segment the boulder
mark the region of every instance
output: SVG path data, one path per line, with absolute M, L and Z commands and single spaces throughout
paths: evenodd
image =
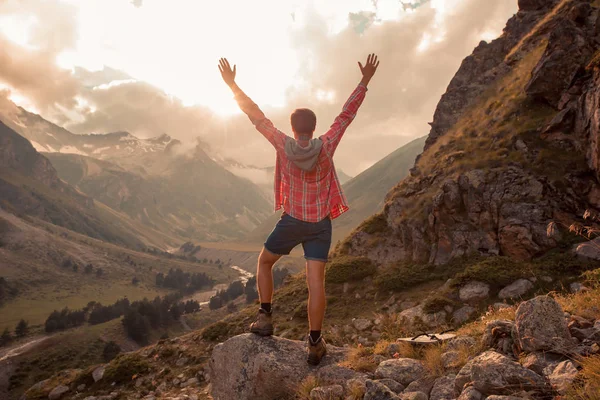
M 548 378 L 553 389 L 557 391 L 559 394 L 564 395 L 568 390 L 571 386 L 578 374 L 578 370 L 574 363 L 569 360 L 565 360 L 556 366 L 554 370 L 548 377 Z
M 521 349 L 527 352 L 562 350 L 568 349 L 572 347 L 572 341 L 563 312 L 560 306 L 552 297 L 546 296 L 537 296 L 539 297 L 521 303 L 516 312 L 515 321 L 515 327 L 516 339 Z
M 514 326 L 514 322 L 507 320 L 494 320 L 487 323 L 482 339 L 482 346 L 485 348 L 492 349 L 505 355 L 512 355 L 514 342 L 513 340 L 512 333 Z
M 367 319 L 354 319 L 352 322 L 354 327 L 359 331 L 364 331 L 368 329 L 373 325 L 371 321 Z
M 94 380 L 94 382 L 97 382 L 103 378 L 105 371 L 105 366 L 100 366 L 96 368 L 95 368 L 93 372 L 92 371 L 92 376 Z
M 400 400 L 400 397 L 390 390 L 387 386 L 380 382 L 371 380 L 366 380 L 366 391 L 363 400 Z
M 581 243 L 576 245 L 574 251 L 577 256 L 581 258 L 589 259 L 594 260 L 600 260 L 600 238 L 595 238 L 595 239 Z
M 455 375 L 450 375 L 448 376 L 441 377 L 435 380 L 434 384 L 429 396 L 429 400 L 450 400 L 455 398 L 454 392 L 454 385 Z
M 525 390 L 530 390 L 547 391 L 547 386 L 544 378 L 530 370 L 511 360 L 507 357 L 499 353 L 492 351 L 487 351 L 474 358 L 471 369 L 471 375 L 474 387 L 479 391 L 484 394 L 490 395 L 495 394 L 507 394 L 506 391 Z
M 444 368 L 448 370 L 454 368 L 458 367 L 461 357 L 460 352 L 456 350 L 452 350 L 442 353 L 441 358 Z
M 456 337 L 451 339 L 447 342 L 446 349 L 449 350 L 458 350 L 465 347 L 471 347 L 475 346 L 477 342 L 473 337 L 467 336 L 458 336 Z
M 434 381 L 436 380 L 428 376 L 423 378 L 418 379 L 412 382 L 406 387 L 405 392 L 421 392 L 429 395 L 433 387 Z
M 408 358 L 395 359 L 387 360 L 379 364 L 375 372 L 375 377 L 379 379 L 392 379 L 405 386 L 418 379 L 423 378 L 426 374 L 426 369 L 421 361 Z
M 557 354 L 546 352 L 535 352 L 527 355 L 522 362 L 523 366 L 533 371 L 539 375 L 545 375 L 544 371 L 548 369 L 553 370 L 564 358 L 564 356 Z
M 280 398 L 291 397 L 296 391 L 298 384 L 310 374 L 318 373 L 320 369 L 336 363 L 344 359 L 347 355 L 346 350 L 332 346 L 328 346 L 328 352 L 317 369 L 306 364 L 306 351 L 304 342 L 296 341 L 274 337 L 263 338 L 252 334 L 242 334 L 229 339 L 223 343 L 216 345 L 209 361 L 208 368 L 211 385 L 210 393 L 215 400 L 228 400 L 232 399 L 247 400 L 261 398 Z
M 507 299 L 520 298 L 534 287 L 532 283 L 528 280 L 524 279 L 519 279 L 501 290 L 497 296 L 501 299 Z
M 489 298 L 490 286 L 487 284 L 482 282 L 474 281 L 468 283 L 464 286 L 460 288 L 459 293 L 460 300 L 464 302 L 477 302 Z
M 520 397 L 513 396 L 507 395 L 493 395 L 486 398 L 486 400 L 525 400 L 524 398 Z
M 464 386 L 472 382 L 472 367 L 475 359 L 471 359 L 464 365 L 456 376 L 454 383 L 455 388 L 455 392 L 462 393 L 466 388 Z
M 457 400 L 483 400 L 484 396 L 481 392 L 478 391 L 474 388 L 470 386 L 466 388 L 465 388 L 460 395 Z
M 316 377 L 321 384 L 328 385 L 332 385 L 339 384 L 344 385 L 348 381 L 353 379 L 362 381 L 364 383 L 368 377 L 365 374 L 354 371 L 349 368 L 338 365 L 333 364 L 320 367 L 316 373 Z
M 394 380 L 390 379 L 379 379 L 381 380 L 377 380 L 377 382 L 381 383 L 388 387 L 390 390 L 396 394 L 399 394 L 404 391 L 405 387 L 401 384 Z
M 64 385 L 60 385 L 56 387 L 49 393 L 48 398 L 50 400 L 56 400 L 60 399 L 63 395 L 69 391 L 69 387 Z
M 309 397 L 310 400 L 343 400 L 344 390 L 341 385 L 331 385 L 329 386 L 317 387 L 311 390 Z
M 578 293 L 580 292 L 589 290 L 586 286 L 581 283 L 577 282 L 572 282 L 569 287 L 572 293 Z
M 455 311 L 452 316 L 453 322 L 457 325 L 461 325 L 466 322 L 475 314 L 477 310 L 473 307 L 469 306 L 463 306 L 463 307 Z

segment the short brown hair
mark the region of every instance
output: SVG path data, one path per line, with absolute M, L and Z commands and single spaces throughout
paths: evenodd
M 316 117 L 315 113 L 311 110 L 306 108 L 299 108 L 294 111 L 291 115 L 290 119 L 292 128 L 297 134 L 308 135 L 312 135 L 316 127 Z

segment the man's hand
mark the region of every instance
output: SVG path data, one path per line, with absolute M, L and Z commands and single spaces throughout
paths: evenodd
M 361 72 L 363 76 L 361 83 L 366 86 L 374 75 L 379 65 L 378 57 L 373 53 L 368 56 L 366 64 L 363 68 L 362 62 L 358 62 Z
M 235 84 L 236 68 L 236 64 L 232 69 L 227 59 L 222 57 L 219 61 L 219 70 L 221 73 L 223 79 L 227 85 L 231 87 Z

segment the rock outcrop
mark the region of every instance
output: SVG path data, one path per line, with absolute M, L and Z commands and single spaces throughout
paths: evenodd
M 316 373 L 317 369 L 310 367 L 306 361 L 306 349 L 304 343 L 275 337 L 265 338 L 250 334 L 244 334 L 232 338 L 216 346 L 209 362 L 209 373 L 211 385 L 211 394 L 215 400 L 224 400 L 237 399 L 241 400 L 286 398 L 296 393 L 298 386 L 306 376 L 312 373 Z M 332 346 L 328 346 L 328 353 L 317 370 L 322 370 L 328 367 L 335 367 L 346 355 L 346 351 Z M 325 382 L 321 380 L 321 384 L 338 384 L 339 382 Z M 349 376 L 342 376 L 343 381 L 349 380 Z
M 516 260 L 529 260 L 557 246 L 561 239 L 560 234 L 548 236 L 546 228 L 551 221 L 557 220 L 568 225 L 579 218 L 587 208 L 600 208 L 600 186 L 596 179 L 589 179 L 588 168 L 592 168 L 600 177 L 600 117 L 596 111 L 600 105 L 600 59 L 594 53 L 600 28 L 600 11 L 585 0 L 559 1 L 522 0 L 519 11 L 507 24 L 502 36 L 490 43 L 481 43 L 463 63 L 438 105 L 424 152 L 417 160 L 411 174 L 389 193 L 379 220 L 385 221 L 378 232 L 358 228 L 338 251 L 358 256 L 366 256 L 382 264 L 400 261 L 441 264 L 465 255 L 504 255 Z M 519 105 L 502 114 L 510 105 L 506 96 L 518 98 Z M 511 95 L 502 95 L 503 90 L 512 90 Z M 487 150 L 477 151 L 479 142 Z

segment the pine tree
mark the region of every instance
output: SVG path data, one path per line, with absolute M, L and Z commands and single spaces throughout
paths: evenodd
M 9 328 L 5 328 L 5 329 L 0 337 L 0 346 L 2 346 L 6 345 L 12 341 L 12 336 L 10 331 Z
M 15 329 L 15 334 L 17 337 L 21 337 L 25 336 L 28 332 L 29 328 L 28 326 L 28 322 L 23 319 L 21 319 L 17 325 Z

